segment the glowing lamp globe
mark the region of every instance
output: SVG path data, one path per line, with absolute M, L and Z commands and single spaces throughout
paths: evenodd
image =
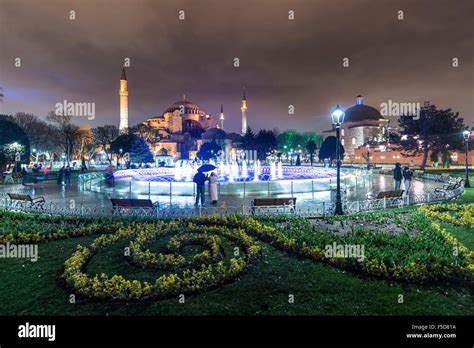
M 333 124 L 338 125 L 342 124 L 344 122 L 344 118 L 345 114 L 344 110 L 337 105 L 335 110 L 333 111 L 331 115 Z
M 469 130 L 465 130 L 464 132 L 463 130 L 463 136 L 466 141 L 469 140 L 470 135 L 470 131 Z

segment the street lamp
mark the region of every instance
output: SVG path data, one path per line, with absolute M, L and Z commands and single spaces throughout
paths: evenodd
M 463 135 L 465 143 L 465 183 L 464 187 L 468 188 L 470 187 L 469 176 L 469 168 L 468 157 L 469 151 L 468 146 L 470 134 L 470 132 L 469 130 L 465 130 L 463 133 Z
M 367 170 L 370 170 L 370 145 L 368 144 L 366 144 L 367 152 Z
M 119 150 L 119 155 L 117 159 L 117 168 L 120 168 L 121 166 L 121 162 L 123 150 L 121 147 Z
M 331 113 L 332 122 L 336 129 L 336 163 L 337 177 L 336 196 L 336 200 L 335 215 L 342 215 L 343 213 L 341 198 L 340 181 L 340 168 L 341 164 L 340 153 L 340 129 L 341 125 L 344 121 L 345 111 L 337 105 L 335 110 Z

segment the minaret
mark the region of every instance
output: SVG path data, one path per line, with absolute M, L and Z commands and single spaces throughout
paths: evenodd
M 245 87 L 243 87 L 243 96 L 241 109 L 242 113 L 242 128 L 241 132 L 243 136 L 247 131 L 247 119 L 246 114 L 247 108 L 247 104 L 245 91 Z
M 221 109 L 220 116 L 219 121 L 220 119 L 220 129 L 224 130 L 224 120 L 225 120 L 223 108 L 223 104 L 221 104 Z
M 127 132 L 128 126 L 128 93 L 127 80 L 125 70 L 123 66 L 120 82 L 120 89 L 119 93 L 120 97 L 120 119 L 119 130 L 122 134 Z

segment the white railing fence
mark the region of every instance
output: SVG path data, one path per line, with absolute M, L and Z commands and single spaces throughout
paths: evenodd
M 83 204 L 69 205 L 57 203 L 32 204 L 28 202 L 11 201 L 5 193 L 0 193 L 0 209 L 27 212 L 40 213 L 58 216 L 109 216 L 113 215 L 149 218 L 183 218 L 218 214 L 219 215 L 278 215 L 287 214 L 308 217 L 321 217 L 334 214 L 335 204 L 326 202 L 316 202 L 307 207 L 279 206 L 252 206 L 244 205 L 240 206 L 194 207 L 177 208 L 172 206 L 161 208 L 119 208 L 113 209 L 111 205 Z M 423 194 L 412 194 L 397 198 L 370 199 L 344 202 L 343 209 L 345 214 L 350 214 L 395 208 L 401 208 L 407 206 L 438 202 L 448 201 L 456 198 L 462 194 L 464 190 L 462 186 L 454 190 L 448 190 Z

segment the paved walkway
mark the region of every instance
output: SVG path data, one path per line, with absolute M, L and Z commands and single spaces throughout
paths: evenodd
M 20 185 L 0 185 L 0 192 L 4 194 L 8 192 L 29 194 L 34 197 L 43 196 L 47 202 L 58 203 L 69 205 L 73 202 L 76 204 L 95 204 L 104 207 L 110 207 L 110 202 L 111 194 L 83 191 L 78 189 L 77 180 L 73 180 L 72 184 L 63 186 L 58 185 L 54 182 L 50 182 L 38 184 Z M 347 181 L 347 190 L 345 196 L 348 201 L 363 200 L 369 196 L 375 196 L 381 191 L 386 191 L 393 190 L 393 181 L 391 177 L 387 175 L 375 174 L 364 178 L 358 177 L 356 186 L 354 177 Z M 310 209 L 312 205 L 334 201 L 334 190 L 300 194 L 293 195 L 297 198 L 297 208 Z M 193 206 L 195 197 L 189 196 L 160 196 L 136 195 L 132 193 L 132 198 L 149 198 L 153 201 L 159 201 L 161 207 L 181 208 Z M 410 191 L 411 194 L 424 194 L 434 191 L 435 188 L 443 186 L 441 183 L 430 180 L 422 180 L 414 179 Z M 257 196 L 223 196 L 219 197 L 219 206 L 238 207 L 243 205 L 250 206 L 251 200 L 262 195 Z M 115 194 L 115 198 L 129 198 L 129 194 Z M 209 200 L 206 194 L 206 205 L 209 205 Z M 287 197 L 292 194 L 284 194 L 279 196 Z

